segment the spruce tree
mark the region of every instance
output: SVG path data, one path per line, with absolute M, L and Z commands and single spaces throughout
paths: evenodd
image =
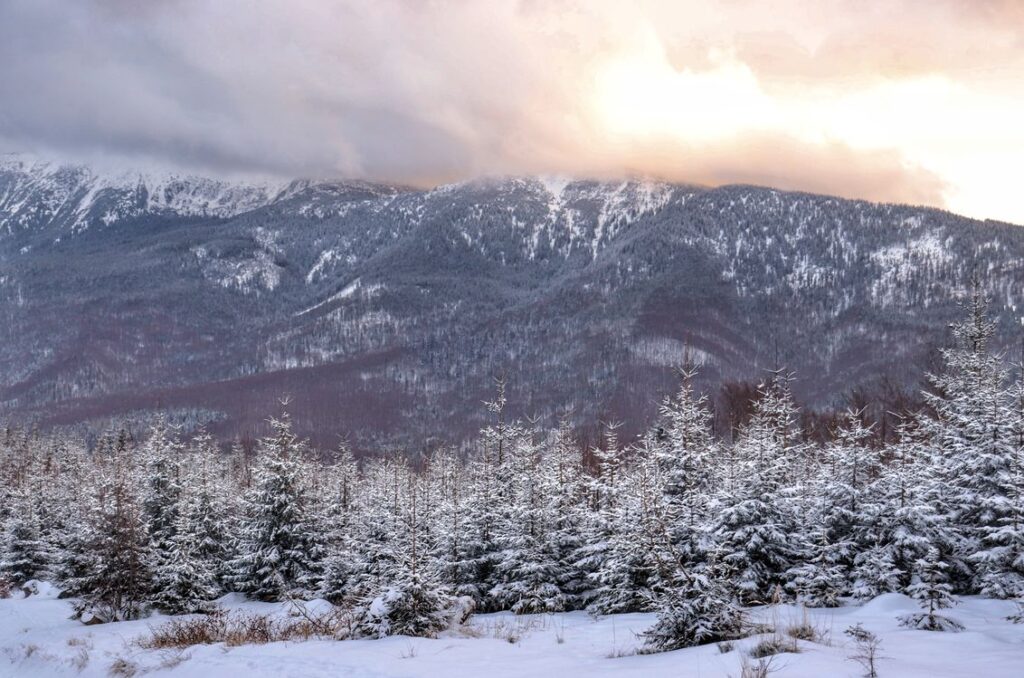
M 233 563 L 234 574 L 230 581 L 238 590 L 262 601 L 277 601 L 294 595 L 303 596 L 317 586 L 319 550 L 315 535 L 310 532 L 306 514 L 305 492 L 299 481 L 299 458 L 304 448 L 293 432 L 289 417 L 285 415 L 279 419 L 271 419 L 273 434 L 261 442 L 261 465 L 257 471 L 253 488 L 246 497 L 237 557 Z
M 180 614 L 207 611 L 211 607 L 210 603 L 220 592 L 213 564 L 201 556 L 203 540 L 201 516 L 197 512 L 203 509 L 199 503 L 192 502 L 182 507 L 167 553 L 154 573 L 154 596 L 152 602 L 157 609 L 168 614 Z
M 926 556 L 917 562 L 915 570 L 915 582 L 908 588 L 908 594 L 917 601 L 924 611 L 920 613 L 903 616 L 900 620 L 902 625 L 922 630 L 939 631 L 954 631 L 963 629 L 959 623 L 937 613 L 940 610 L 948 608 L 955 604 L 947 572 L 948 566 L 940 557 L 938 550 L 933 547 L 928 552 Z
M 423 539 L 426 528 L 421 512 L 424 488 L 414 473 L 406 476 L 406 493 L 400 500 L 400 538 L 403 542 L 397 566 L 380 594 L 374 597 L 361 609 L 355 628 L 356 637 L 378 638 L 391 635 L 433 637 L 451 625 L 453 602 L 446 588 L 438 580 L 436 563 L 431 560 L 429 546 Z
M 48 546 L 42 537 L 37 515 L 30 497 L 23 496 L 15 500 L 15 508 L 5 527 L 0 555 L 0 576 L 4 576 L 13 584 L 20 585 L 31 580 L 43 578 L 48 574 L 50 562 L 50 552 Z
M 353 572 L 353 532 L 356 524 L 357 492 L 360 483 L 358 465 L 348 445 L 341 444 L 335 464 L 331 467 L 326 518 L 324 573 L 320 591 L 322 596 L 333 603 L 341 603 L 350 597 L 349 585 Z
M 540 449 L 529 436 L 524 435 L 513 441 L 514 446 L 510 451 L 512 458 L 513 512 L 517 519 L 501 522 L 497 536 L 501 557 L 494 568 L 498 582 L 489 593 L 495 607 L 509 609 L 518 614 L 564 611 L 567 603 L 560 586 L 562 576 L 558 550 L 551 533 L 553 520 L 549 513 L 548 492 L 552 490 L 546 483 L 542 472 Z
M 670 651 L 687 647 L 728 640 L 739 637 L 743 626 L 744 617 L 735 599 L 735 592 L 725 569 L 715 553 L 711 553 L 704 564 L 692 571 L 678 570 L 662 594 L 658 597 L 657 620 L 654 626 L 641 634 L 645 641 L 644 649 L 648 652 Z
M 948 563 L 951 584 L 959 590 L 979 590 L 989 573 L 986 564 L 996 560 L 984 551 L 984 542 L 1005 524 L 1012 509 L 1006 498 L 1011 495 L 1015 452 L 1011 426 L 1011 399 L 1006 388 L 1007 372 L 1000 357 L 989 350 L 995 327 L 987 315 L 988 302 L 976 281 L 963 320 L 953 325 L 954 346 L 943 351 L 944 371 L 930 377 L 933 393 L 925 393 L 935 413 L 930 429 L 936 462 L 936 484 L 932 486 L 931 498 L 936 509 L 951 525 L 955 540 L 948 550 L 940 549 L 939 557 Z
M 105 621 L 134 619 L 145 614 L 149 607 L 152 576 L 149 566 L 152 562 L 143 514 L 138 501 L 139 491 L 136 471 L 130 463 L 127 440 L 122 435 L 117 442 L 104 475 L 93 496 L 93 504 L 90 516 L 92 523 L 87 533 L 90 540 L 83 545 L 89 555 L 79 563 L 86 567 L 74 584 L 83 592 L 79 611 Z
M 785 493 L 798 446 L 793 439 L 794 409 L 787 385 L 778 377 L 764 385 L 750 421 L 741 432 L 734 449 L 738 459 L 738 481 L 735 489 L 718 500 L 717 513 L 710 526 L 711 537 L 722 553 L 723 562 L 730 572 L 742 603 L 753 604 L 769 600 L 785 584 L 785 574 L 794 563 L 798 552 L 794 537 L 797 533 L 794 513 Z
M 1009 424 L 1009 440 L 1013 451 L 1001 485 L 1005 493 L 998 511 L 998 516 L 991 525 L 984 526 L 981 531 L 981 549 L 973 555 L 972 560 L 978 567 L 980 593 L 990 597 L 1024 599 L 1024 343 L 1020 362 L 1017 366 L 1018 374 L 1014 388 L 1010 391 L 1012 415 Z

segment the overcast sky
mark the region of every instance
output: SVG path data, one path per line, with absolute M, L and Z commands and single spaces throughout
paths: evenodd
M 1024 2 L 1017 0 L 670 0 L 246 0 L 0 0 L 0 150 L 228 173 L 353 177 L 428 185 L 486 174 L 556 173 L 608 177 L 639 173 L 704 184 L 743 182 L 880 200 L 929 204 L 976 216 L 1024 223 Z

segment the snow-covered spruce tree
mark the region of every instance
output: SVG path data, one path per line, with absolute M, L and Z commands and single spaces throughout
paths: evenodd
M 735 488 L 718 499 L 717 512 L 710 524 L 710 537 L 721 551 L 723 564 L 730 572 L 741 602 L 751 604 L 768 601 L 785 584 L 785 574 L 794 563 L 798 550 L 793 538 L 797 531 L 793 505 L 785 492 L 793 464 L 794 449 L 799 447 L 792 430 L 795 410 L 785 380 L 777 374 L 775 379 L 764 385 L 750 421 L 741 431 L 735 449 L 738 470 Z
M 252 488 L 245 498 L 244 514 L 240 522 L 241 533 L 230 583 L 239 591 L 263 601 L 277 601 L 292 596 L 302 596 L 316 588 L 320 553 L 316 535 L 311 532 L 307 517 L 305 492 L 299 481 L 299 458 L 306 446 L 293 434 L 289 416 L 270 420 L 274 433 L 261 441 L 260 462 Z
M 668 651 L 740 637 L 744 619 L 742 611 L 737 602 L 731 580 L 717 552 L 707 553 L 704 562 L 692 570 L 676 569 L 671 581 L 666 582 L 665 590 L 658 596 L 657 620 L 654 626 L 641 634 L 645 641 L 644 652 Z
M 355 637 L 379 638 L 391 635 L 402 635 L 422 637 L 433 637 L 453 623 L 452 614 L 453 600 L 437 578 L 437 565 L 429 557 L 428 545 L 422 541 L 423 531 L 428 528 L 422 521 L 420 510 L 423 490 L 422 483 L 414 472 L 405 475 L 406 489 L 401 501 L 400 537 L 403 543 L 400 552 L 400 559 L 390 582 L 360 610 L 354 632 Z
M 929 378 L 934 392 L 924 394 L 936 415 L 929 423 L 936 464 L 936 482 L 932 486 L 931 499 L 936 509 L 954 529 L 955 544 L 948 554 L 940 548 L 939 557 L 950 565 L 949 574 L 954 590 L 975 591 L 983 587 L 991 562 L 998 572 L 999 565 L 984 552 L 983 541 L 1006 522 L 1010 508 L 1007 498 L 1012 493 L 1014 450 L 1011 426 L 1011 399 L 1006 388 L 1007 372 L 1001 357 L 991 353 L 989 346 L 995 327 L 987 316 L 988 302 L 976 281 L 967 309 L 967 318 L 953 325 L 954 346 L 943 351 L 944 370 Z
M 863 412 L 850 410 L 843 415 L 833 441 L 826 446 L 823 464 L 811 481 L 803 484 L 815 499 L 803 513 L 802 529 L 798 541 L 798 564 L 787 573 L 787 590 L 806 605 L 813 607 L 833 607 L 849 589 L 848 578 L 856 557 L 874 538 L 873 527 L 879 508 L 875 492 L 881 469 L 881 461 L 878 450 L 868 446 L 872 431 L 862 423 Z
M 153 550 L 159 555 L 168 546 L 174 535 L 178 517 L 179 508 L 178 503 L 181 495 L 180 460 L 182 449 L 174 431 L 161 416 L 150 429 L 148 437 L 140 451 L 146 465 L 146 474 L 142 504 L 145 521 Z
M 142 498 L 143 517 L 149 539 L 148 552 L 150 560 L 148 567 L 154 574 L 152 596 L 164 602 L 165 598 L 162 588 L 172 567 L 170 563 L 179 519 L 181 494 L 180 459 L 182 448 L 177 439 L 175 430 L 169 427 L 163 417 L 159 417 L 150 429 L 148 437 L 140 450 L 145 464 L 145 475 Z
M 84 616 L 91 616 L 102 621 L 114 621 L 138 618 L 148 610 L 152 576 L 149 566 L 151 562 L 146 526 L 138 500 L 139 492 L 136 469 L 131 464 L 127 438 L 121 436 L 111 453 L 98 486 L 92 497 L 90 516 L 92 523 L 86 533 L 89 540 L 83 545 L 89 556 L 79 563 L 85 569 L 73 584 L 83 593 L 78 611 Z
M 488 611 L 501 609 L 499 604 L 490 594 L 501 581 L 497 568 L 502 559 L 501 535 L 509 533 L 509 525 L 517 519 L 514 514 L 515 474 L 513 467 L 513 451 L 518 443 L 526 434 L 518 423 L 506 421 L 505 410 L 506 403 L 504 379 L 497 379 L 498 390 L 495 400 L 485 403 L 496 422 L 480 431 L 477 448 L 470 458 L 466 476 L 470 489 L 461 513 L 459 552 L 448 572 L 457 576 L 457 580 L 450 580 L 457 595 L 470 595 L 478 609 Z
M 566 607 L 566 599 L 560 587 L 562 576 L 558 550 L 551 534 L 554 518 L 549 512 L 550 505 L 548 495 L 551 490 L 541 469 L 540 448 L 529 435 L 522 435 L 512 442 L 511 459 L 513 494 L 513 513 L 516 519 L 502 522 L 497 538 L 502 558 L 495 565 L 495 575 L 498 581 L 489 594 L 496 607 L 509 609 L 518 614 L 563 611 Z
M 672 565 L 682 567 L 682 548 L 672 543 L 672 533 L 661 502 L 662 485 L 655 460 L 649 445 L 652 439 L 650 435 L 643 440 L 648 444 L 641 447 L 638 462 L 620 476 L 622 489 L 611 512 L 611 529 L 600 565 L 591 578 L 594 588 L 588 610 L 595 614 L 609 614 L 654 610 L 656 597 L 663 591 L 666 577 L 673 576 L 661 565 L 662 552 L 669 551 L 674 555 Z
M 950 552 L 953 541 L 947 524 L 936 512 L 929 498 L 929 488 L 935 480 L 927 435 L 917 417 L 908 417 L 898 425 L 896 442 L 885 450 L 887 460 L 884 466 L 884 473 L 875 485 L 875 507 L 866 525 L 866 539 L 859 546 L 854 558 L 851 576 L 851 594 L 861 600 L 867 600 L 883 593 L 905 591 L 910 584 L 916 564 L 934 545 L 941 552 Z
M 66 522 L 61 540 L 61 548 L 55 556 L 54 575 L 56 582 L 61 588 L 60 598 L 78 598 L 87 594 L 91 585 L 93 572 L 98 568 L 97 556 L 92 547 L 97 541 L 95 531 L 98 521 L 94 515 L 95 511 L 91 501 L 83 501 L 84 505 L 78 515 Z M 90 490 L 83 495 L 89 496 L 96 490 Z
M 586 499 L 587 514 L 583 527 L 583 541 L 575 556 L 574 566 L 587 578 L 588 589 L 582 597 L 582 602 L 589 610 L 601 596 L 604 590 L 601 583 L 602 571 L 606 570 L 614 536 L 618 528 L 624 463 L 624 452 L 619 446 L 617 430 L 621 425 L 614 423 L 606 423 L 603 443 L 591 452 L 595 461 L 595 473 L 587 478 Z M 604 603 L 599 603 L 598 607 L 605 608 Z
M 173 534 L 158 568 L 154 572 L 154 594 L 152 602 L 157 609 L 168 614 L 180 614 L 207 611 L 210 607 L 210 603 L 220 592 L 213 563 L 203 558 L 201 552 L 204 543 L 202 505 L 195 497 L 184 502 L 180 509 Z
M 983 527 L 981 539 L 981 549 L 972 558 L 979 570 L 980 592 L 984 595 L 999 598 L 1014 598 L 1024 601 L 1024 345 L 1022 345 L 1021 361 L 1017 366 L 1017 380 L 1011 392 L 1011 404 L 1013 411 L 1009 435 L 1013 450 L 1012 459 L 1005 480 L 1001 483 L 1006 489 L 1005 502 L 994 525 Z
M 870 447 L 871 429 L 863 424 L 863 411 L 848 410 L 844 415 L 834 441 L 826 450 L 825 478 L 821 485 L 823 502 L 821 514 L 828 550 L 826 560 L 847 570 L 851 567 L 855 553 L 869 541 L 869 530 L 876 507 L 877 499 L 871 491 L 881 472 L 881 460 L 877 450 Z
M 49 488 L 44 499 L 48 517 L 43 533 L 51 551 L 51 575 L 54 582 L 59 583 L 62 578 L 63 562 L 68 558 L 69 544 L 81 536 L 83 519 L 88 503 L 85 498 L 90 494 L 89 484 L 93 474 L 87 472 L 86 452 L 78 441 L 73 441 L 59 436 L 52 442 L 53 458 L 51 474 L 45 485 Z
M 908 584 L 904 582 L 909 576 L 910 570 L 905 570 L 893 562 L 898 551 L 890 544 L 875 544 L 856 554 L 853 569 L 850 576 L 850 594 L 858 600 L 866 601 L 884 593 L 902 591 L 906 590 Z
M 582 598 L 588 586 L 585 575 L 576 565 L 575 555 L 579 550 L 583 538 L 585 485 L 581 451 L 573 436 L 568 417 L 563 417 L 546 442 L 541 471 L 546 489 L 549 530 L 548 538 L 556 558 L 558 570 L 558 584 L 563 596 L 567 610 L 582 608 Z
M 203 430 L 193 440 L 187 463 L 188 472 L 183 483 L 185 491 L 181 509 L 188 518 L 187 525 L 192 539 L 196 540 L 194 557 L 201 561 L 203 569 L 213 572 L 217 589 L 220 593 L 227 589 L 227 582 L 232 573 L 230 569 L 232 550 L 231 526 L 235 517 L 233 507 L 237 504 L 228 497 L 234 489 L 230 478 L 219 465 L 219 454 L 210 436 Z
M 71 450 L 67 442 L 59 436 L 53 439 L 39 441 L 45 449 L 41 467 L 37 471 L 33 489 L 30 490 L 34 506 L 33 510 L 38 520 L 41 540 L 46 550 L 49 567 L 46 575 L 51 581 L 57 578 L 57 566 L 63 554 L 68 533 L 68 526 L 82 510 L 81 492 L 82 480 L 82 450 Z
M 36 506 L 31 496 L 26 491 L 13 496 L 11 513 L 7 519 L 0 548 L 0 575 L 15 585 L 23 584 L 30 580 L 43 578 L 47 575 L 51 557 L 49 547 L 42 537 Z
M 787 580 L 786 589 L 800 603 L 808 607 L 839 607 L 840 598 L 848 589 L 848 578 L 844 567 L 836 562 L 836 552 L 829 540 L 828 531 L 823 529 L 817 540 L 805 545 L 802 550 L 803 562 L 789 570 L 786 575 Z
M 348 565 L 349 575 L 344 585 L 347 597 L 360 600 L 372 598 L 389 582 L 395 578 L 400 555 L 398 513 L 401 503 L 401 490 L 407 470 L 406 465 L 390 458 L 377 457 L 365 461 L 363 477 L 363 487 L 357 498 L 357 509 L 350 537 L 351 558 Z
M 925 557 L 917 562 L 915 570 L 915 581 L 908 589 L 908 594 L 917 601 L 924 611 L 920 613 L 906 615 L 900 618 L 901 625 L 922 630 L 939 631 L 957 631 L 963 628 L 960 624 L 938 613 L 939 610 L 949 608 L 957 602 L 952 595 L 952 590 L 947 573 L 948 565 L 941 560 L 938 550 L 932 547 Z
M 660 472 L 664 518 L 669 529 L 669 537 L 679 551 L 691 558 L 698 549 L 695 539 L 706 519 L 714 481 L 711 461 L 717 454 L 718 444 L 713 437 L 711 412 L 708 408 L 706 395 L 695 393 L 693 384 L 697 371 L 687 366 L 681 373 L 681 384 L 675 396 L 665 398 L 660 407 L 662 427 L 651 446 L 656 457 Z
M 339 447 L 335 463 L 329 468 L 326 517 L 324 572 L 319 593 L 332 603 L 339 604 L 350 598 L 349 584 L 353 573 L 352 562 L 354 557 L 353 546 L 353 533 L 357 503 L 357 491 L 360 485 L 358 465 L 349 446 L 343 442 Z
M 447 449 L 436 454 L 431 466 L 439 500 L 434 557 L 440 564 L 440 577 L 456 596 L 467 596 L 477 602 L 482 601 L 483 594 L 478 576 L 477 559 L 482 550 L 480 529 L 481 525 L 476 519 L 480 514 L 474 510 L 471 515 L 471 504 L 476 505 L 476 494 L 481 484 L 471 482 L 478 468 L 477 464 L 463 465 L 453 450 Z

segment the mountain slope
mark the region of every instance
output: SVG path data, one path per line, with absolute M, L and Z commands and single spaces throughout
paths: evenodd
M 195 177 L 105 176 L 92 170 L 7 159 L 0 172 L 0 415 L 33 418 L 45 425 L 143 415 L 150 408 L 170 408 L 187 422 L 205 421 L 220 434 L 257 433 L 278 396 L 291 394 L 301 428 L 325 442 L 346 431 L 357 441 L 455 439 L 479 424 L 493 374 L 509 373 L 516 412 L 552 416 L 567 406 L 581 422 L 603 417 L 639 419 L 650 412 L 686 351 L 705 364 L 705 379 L 757 378 L 764 368 L 784 362 L 798 371 L 797 393 L 819 404 L 883 372 L 912 383 L 944 335 L 972 272 L 980 273 L 1008 343 L 1017 342 L 1024 295 L 1024 228 L 961 218 L 938 210 L 877 204 L 743 186 L 709 189 L 640 181 L 611 183 L 525 179 L 479 181 L 421 191 L 353 182 L 234 184 Z

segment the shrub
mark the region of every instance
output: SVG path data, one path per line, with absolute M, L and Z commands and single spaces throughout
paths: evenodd
M 859 663 L 865 670 L 865 678 L 878 678 L 876 663 L 881 657 L 877 654 L 882 641 L 873 633 L 864 628 L 860 623 L 846 629 L 845 634 L 855 642 L 856 652 L 848 658 Z
M 343 639 L 351 636 L 351 620 L 346 612 L 336 609 L 325 613 L 313 615 L 302 612 L 298 618 L 285 618 L 249 613 L 234 613 L 217 610 L 208 615 L 172 620 L 158 627 L 150 627 L 150 634 L 138 640 L 136 644 L 146 649 L 169 649 L 189 647 L 195 645 L 223 643 L 228 646 L 314 639 Z
M 759 659 L 785 653 L 799 653 L 799 648 L 795 640 L 784 638 L 780 636 L 774 636 L 762 640 L 750 650 L 750 656 L 755 659 Z

